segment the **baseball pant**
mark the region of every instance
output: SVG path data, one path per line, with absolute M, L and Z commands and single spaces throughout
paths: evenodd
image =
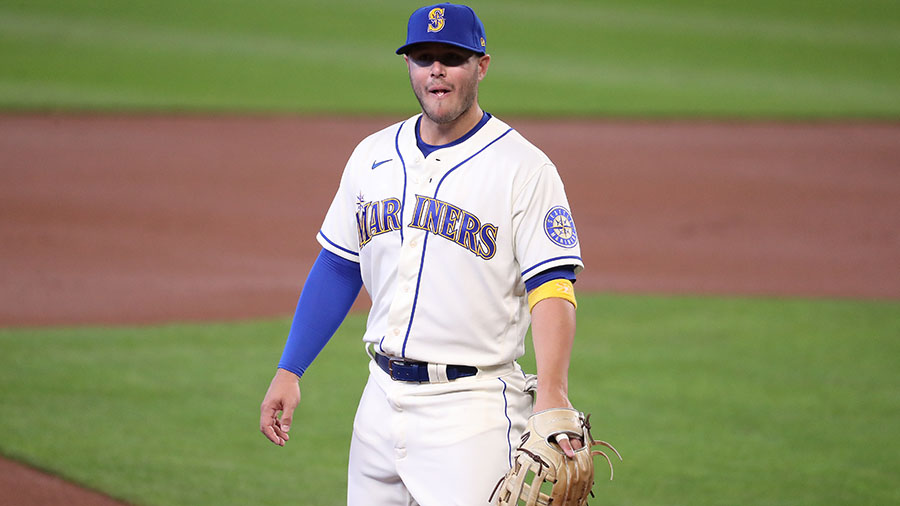
M 355 417 L 348 469 L 348 506 L 470 506 L 487 503 L 495 484 L 510 468 L 512 456 L 531 411 L 532 397 L 526 390 L 526 378 L 518 364 L 513 363 L 471 376 L 444 383 L 411 383 L 393 380 L 371 360 L 370 374 Z

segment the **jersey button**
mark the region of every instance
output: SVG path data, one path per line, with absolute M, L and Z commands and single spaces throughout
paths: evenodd
M 411 239 L 409 243 L 411 248 L 413 248 L 417 246 L 417 240 L 415 239 Z
M 393 331 L 393 332 L 395 336 L 399 336 L 401 332 L 402 331 L 398 328 L 394 328 Z

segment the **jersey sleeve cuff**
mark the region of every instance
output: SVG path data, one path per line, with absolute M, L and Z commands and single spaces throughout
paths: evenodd
M 574 274 L 579 274 L 584 268 L 583 259 L 579 256 L 572 255 L 570 256 L 563 256 L 547 259 L 537 263 L 523 270 L 521 274 L 524 282 L 535 276 L 552 268 L 561 266 L 570 265 L 574 267 Z
M 320 230 L 317 235 L 317 240 L 324 249 L 340 257 L 353 262 L 358 263 L 360 262 L 359 253 L 343 247 L 337 244 L 337 243 L 330 239 Z

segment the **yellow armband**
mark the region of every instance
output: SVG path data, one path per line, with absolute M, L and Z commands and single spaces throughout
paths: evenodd
M 574 294 L 574 288 L 572 282 L 567 279 L 553 279 L 543 284 L 528 293 L 529 311 L 533 310 L 533 307 L 540 301 L 549 298 L 561 298 L 567 300 L 577 308 L 577 303 Z

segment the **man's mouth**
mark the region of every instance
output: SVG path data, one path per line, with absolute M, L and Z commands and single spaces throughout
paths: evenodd
M 449 88 L 437 86 L 429 89 L 429 93 L 438 98 L 443 98 L 452 91 Z

